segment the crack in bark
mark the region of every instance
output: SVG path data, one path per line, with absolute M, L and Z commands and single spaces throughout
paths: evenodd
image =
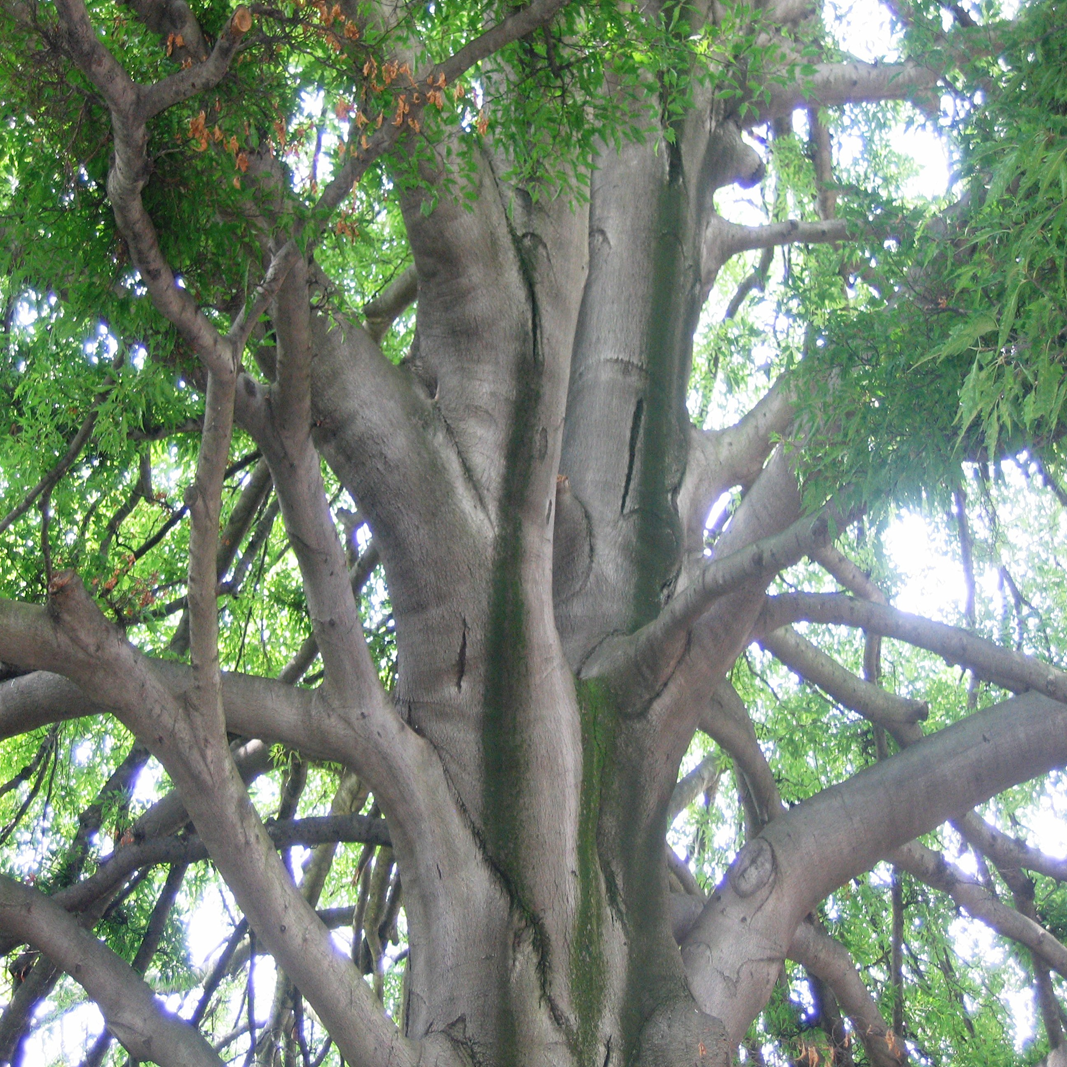
M 636 463 L 637 449 L 643 415 L 644 399 L 639 397 L 636 403 L 632 419 L 629 442 L 628 460 L 620 508 L 620 514 L 625 514 L 634 468 Z

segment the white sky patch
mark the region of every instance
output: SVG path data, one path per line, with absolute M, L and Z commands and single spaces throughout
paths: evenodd
M 892 600 L 895 607 L 906 612 L 921 614 L 939 621 L 956 623 L 966 599 L 966 587 L 963 572 L 958 560 L 922 516 L 913 512 L 902 512 L 886 529 L 883 540 L 889 559 L 905 580 Z

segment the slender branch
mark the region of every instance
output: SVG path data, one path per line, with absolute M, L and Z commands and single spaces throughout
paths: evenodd
M 827 220 L 834 218 L 836 209 L 837 195 L 833 173 L 832 149 L 828 127 L 822 120 L 818 107 L 808 108 L 809 143 L 811 147 L 816 182 L 818 210 L 820 218 Z
M 151 989 L 128 964 L 79 925 L 77 920 L 37 891 L 0 874 L 0 931 L 36 946 L 77 981 L 100 1008 L 110 1030 L 134 1057 L 159 1063 L 165 1067 L 221 1067 L 222 1062 L 198 1031 L 167 1011 L 155 997 Z
M 962 630 L 888 607 L 837 594 L 798 593 L 769 597 L 755 628 L 757 633 L 766 633 L 790 622 L 803 621 L 852 626 L 904 641 L 935 653 L 947 661 L 973 670 L 984 679 L 1012 691 L 1034 690 L 1060 701 L 1067 702 L 1067 673 L 1031 657 L 1002 649 L 992 642 L 973 636 Z
M 378 296 L 363 307 L 367 331 L 375 342 L 380 342 L 392 324 L 417 298 L 417 272 L 413 263 L 391 282 Z
M 89 413 L 83 421 L 64 454 L 56 464 L 30 491 L 17 506 L 0 519 L 0 535 L 13 523 L 30 509 L 38 498 L 51 492 L 77 459 L 90 439 L 98 417 L 100 408 L 114 384 L 113 378 L 94 396 Z M 122 359 L 121 355 L 116 357 L 114 364 L 115 371 L 121 366 Z
M 702 283 L 709 290 L 723 265 L 733 256 L 744 251 L 756 249 L 770 249 L 782 245 L 800 243 L 810 244 L 840 242 L 849 237 L 847 221 L 840 219 L 823 220 L 818 222 L 802 222 L 794 219 L 761 226 L 744 226 L 730 222 L 715 213 L 710 213 L 703 238 L 702 267 Z
M 146 124 L 153 106 L 152 91 L 138 87 L 97 36 L 83 0 L 57 0 L 61 41 L 78 68 L 103 95 L 110 109 L 115 151 L 106 184 L 118 227 L 127 242 L 132 260 L 138 268 L 155 306 L 179 331 L 209 369 L 220 375 L 231 373 L 235 362 L 232 345 L 222 338 L 187 291 L 179 285 L 160 248 L 155 229 L 140 195 L 150 173 L 147 155 L 148 134 Z M 225 51 L 241 34 L 245 19 L 235 16 L 225 28 L 215 49 Z M 195 68 L 173 78 L 199 77 Z M 210 69 L 220 79 L 226 70 Z
M 774 248 L 767 248 L 762 253 L 757 267 L 749 273 L 738 286 L 723 315 L 723 321 L 734 319 L 750 293 L 757 288 L 763 292 L 767 275 L 773 261 Z
M 785 627 L 761 638 L 759 643 L 787 666 L 828 693 L 833 699 L 892 733 L 895 738 L 900 733 L 902 744 L 922 736 L 916 725 L 927 718 L 929 709 L 926 702 L 900 698 L 868 682 L 862 681 L 789 627 Z
M 827 982 L 844 1009 L 871 1062 L 874 1067 L 905 1067 L 910 1061 L 903 1043 L 886 1025 L 877 1005 L 871 996 L 845 947 L 809 920 L 800 924 L 789 947 L 788 957 L 802 964 L 810 973 Z
M 893 852 L 892 859 L 895 864 L 923 882 L 948 894 L 956 904 L 1000 934 L 1023 945 L 1061 975 L 1067 978 L 1067 948 L 1035 921 L 997 900 L 990 890 L 952 865 L 940 854 L 916 841 L 912 841 Z
M 324 190 L 312 214 L 324 220 L 331 215 L 374 161 L 393 147 L 420 118 L 426 103 L 414 101 L 414 87 L 437 85 L 442 77 L 445 84 L 451 84 L 474 65 L 515 41 L 550 22 L 565 5 L 568 0 L 533 0 L 493 26 L 448 58 L 413 77 L 413 90 L 410 101 L 403 97 L 409 107 L 406 124 L 384 123 L 365 145 L 355 139 L 355 123 L 347 149 L 345 163 Z
M 82 912 L 107 896 L 134 872 L 165 864 L 181 868 L 210 858 L 207 846 L 196 834 L 185 836 L 172 836 L 124 845 L 105 858 L 91 877 L 49 895 L 51 901 L 69 912 Z M 266 823 L 266 831 L 275 849 L 282 850 L 298 845 L 310 848 L 326 844 L 355 843 L 391 846 L 391 837 L 384 819 L 350 813 Z M 10 940 L 0 938 L 0 947 L 6 954 L 18 946 Z

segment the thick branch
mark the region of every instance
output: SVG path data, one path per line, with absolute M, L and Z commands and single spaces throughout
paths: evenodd
M 793 406 L 789 377 L 785 375 L 778 378 L 758 403 L 735 424 L 722 430 L 702 430 L 691 427 L 689 457 L 678 506 L 686 531 L 686 551 L 691 560 L 703 563 L 706 524 L 710 507 L 726 490 L 739 485 L 747 488 L 755 481 L 774 447 L 776 439 L 786 432 L 793 419 Z
M 807 801 L 773 821 L 743 849 L 687 939 L 683 955 L 690 984 L 704 1010 L 723 1019 L 733 1040 L 738 1040 L 766 1000 L 777 977 L 779 965 L 803 916 L 832 890 L 912 839 L 1014 784 L 1046 772 L 1067 760 L 1067 706 L 1034 693 L 976 713 Z
M 890 1031 L 845 947 L 809 921 L 800 924 L 789 947 L 788 956 L 803 965 L 808 972 L 826 982 L 844 1009 L 870 1060 L 873 1067 L 905 1067 L 910 1062 L 902 1040 Z
M 742 772 L 757 807 L 761 823 L 766 823 L 783 812 L 783 805 L 773 773 L 760 747 L 754 728 L 743 701 L 729 681 L 725 678 L 716 688 L 707 707 L 702 712 L 699 722 L 700 729 L 706 733 L 733 757 L 736 765 Z
M 998 868 L 1003 870 L 1020 869 L 1029 870 L 1060 881 L 1067 881 L 1067 859 L 1052 857 L 1022 841 L 1008 835 L 983 820 L 976 813 L 972 812 L 954 822 L 954 826 L 969 844 L 989 857 Z
M 822 512 L 818 516 L 802 518 L 787 529 L 708 562 L 696 579 L 671 601 L 657 619 L 630 637 L 617 642 L 607 642 L 586 667 L 590 673 L 601 672 L 613 659 L 620 670 L 631 672 L 646 692 L 656 692 L 669 675 L 684 649 L 687 632 L 717 600 L 749 583 L 767 583 L 776 574 L 800 560 L 828 537 L 828 516 Z
M 349 962 L 338 953 L 327 932 L 289 878 L 255 812 L 227 748 L 202 741 L 202 722 L 182 709 L 122 633 L 107 623 L 72 572 L 64 572 L 53 581 L 50 614 L 57 641 L 65 650 L 63 669 L 93 696 L 115 702 L 126 727 L 142 737 L 173 778 L 190 815 L 219 870 L 260 938 L 318 1011 L 347 1060 L 368 1065 L 387 1059 L 402 1065 L 415 1063 L 417 1052 L 379 1012 L 371 994 Z
M 867 63 L 857 62 L 817 64 L 814 75 L 799 78 L 786 85 L 770 85 L 768 94 L 757 102 L 753 113 L 746 116 L 745 125 L 750 128 L 791 112 L 800 107 L 837 107 L 845 104 L 898 99 L 913 99 L 933 91 L 943 74 L 947 61 L 936 67 L 909 60 L 903 63 Z

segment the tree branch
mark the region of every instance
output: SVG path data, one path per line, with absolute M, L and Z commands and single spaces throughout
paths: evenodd
M 77 981 L 100 1008 L 110 1030 L 134 1057 L 172 1067 L 221 1067 L 221 1061 L 198 1031 L 163 1009 L 149 987 L 130 966 L 78 924 L 77 920 L 37 891 L 0 874 L 0 931 L 36 946 Z
M 799 924 L 788 951 L 788 957 L 802 964 L 807 971 L 827 983 L 844 1009 L 871 1062 L 872 1067 L 906 1067 L 910 1061 L 902 1040 L 887 1027 L 875 1001 L 871 996 L 845 947 L 809 919 Z
M 202 742 L 203 716 L 191 715 L 176 702 L 145 661 L 101 615 L 72 572 L 63 572 L 53 580 L 49 610 L 52 628 L 65 652 L 63 669 L 94 697 L 113 700 L 125 725 L 146 742 L 177 784 L 186 808 L 218 868 L 250 922 L 283 969 L 291 976 L 322 1018 L 347 1060 L 371 1064 L 385 1059 L 413 1067 L 418 1054 L 415 1045 L 402 1038 L 391 1023 L 381 1016 L 369 990 L 349 962 L 338 953 L 327 932 L 289 878 L 252 806 L 227 748 Z
M 837 107 L 845 104 L 897 99 L 921 99 L 923 95 L 930 96 L 947 69 L 953 64 L 978 54 L 995 54 L 1000 46 L 996 34 L 987 27 L 955 30 L 946 36 L 936 64 L 907 61 L 900 63 L 873 63 L 853 62 L 816 64 L 814 74 L 800 77 L 786 85 L 769 85 L 767 95 L 756 101 L 754 110 L 745 116 L 744 125 L 749 128 L 790 113 L 798 107 Z
M 972 812 L 953 822 L 954 826 L 967 843 L 989 857 L 999 869 L 1006 870 L 1021 868 L 1061 881 L 1067 881 L 1067 860 L 1052 857 L 1016 838 L 1009 836 L 979 817 L 976 813 Z
M 701 263 L 702 283 L 709 292 L 723 265 L 736 254 L 747 250 L 767 249 L 783 245 L 801 243 L 806 244 L 839 242 L 848 239 L 848 223 L 841 218 L 811 222 L 791 220 L 759 226 L 745 226 L 730 222 L 713 212 L 708 217 L 703 237 Z
M 1002 935 L 1024 946 L 1062 976 L 1067 977 L 1067 948 L 1035 921 L 999 901 L 989 889 L 947 862 L 943 856 L 916 841 L 912 841 L 892 852 L 892 862 L 925 883 L 948 894 L 958 907 L 964 908 L 969 914 Z
M 1067 706 L 1034 693 L 982 710 L 810 799 L 774 820 L 742 850 L 686 940 L 682 954 L 690 984 L 703 1010 L 724 1020 L 732 1042 L 737 1041 L 765 1002 L 800 921 L 827 893 L 912 839 L 1016 783 L 1044 773 L 1067 760 Z
M 755 633 L 765 633 L 779 628 L 789 622 L 803 621 L 852 626 L 904 641 L 935 653 L 950 663 L 967 667 L 984 679 L 1011 691 L 1035 690 L 1059 701 L 1067 702 L 1067 673 L 1031 657 L 1005 650 L 991 642 L 971 635 L 962 630 L 888 607 L 837 594 L 798 593 L 769 597 L 755 628 Z
M 177 328 L 209 370 L 222 375 L 230 374 L 236 362 L 232 344 L 222 338 L 187 291 L 179 285 L 161 250 L 153 223 L 144 208 L 141 192 L 149 177 L 147 119 L 152 116 L 152 91 L 137 86 L 100 40 L 91 24 L 84 0 L 57 0 L 61 40 L 76 65 L 103 96 L 109 107 L 114 138 L 114 154 L 106 183 L 117 223 L 156 308 Z M 225 50 L 241 36 L 244 22 L 236 17 L 228 23 L 215 50 Z M 199 77 L 196 67 L 172 78 Z M 210 69 L 220 80 L 226 69 Z M 199 88 L 206 88 L 210 83 L 207 79 Z
M 833 699 L 891 733 L 902 745 L 919 739 L 922 735 L 916 724 L 927 719 L 929 708 L 926 702 L 901 698 L 855 676 L 788 626 L 760 638 L 760 645 L 801 676 L 821 688 Z
M 783 812 L 784 808 L 772 770 L 760 747 L 751 719 L 743 702 L 730 682 L 724 678 L 717 686 L 707 706 L 701 712 L 698 727 L 729 753 L 744 776 L 757 808 L 761 823 L 766 824 Z
M 413 263 L 391 281 L 380 294 L 363 307 L 367 332 L 376 343 L 380 342 L 392 324 L 417 298 L 417 272 Z
M 814 517 L 804 517 L 783 531 L 755 542 L 721 558 L 712 558 L 692 583 L 671 601 L 656 620 L 625 639 L 606 642 L 586 666 L 589 671 L 622 670 L 632 675 L 640 691 L 656 692 L 673 670 L 684 648 L 687 632 L 716 601 L 742 586 L 755 582 L 766 584 L 776 574 L 800 560 L 828 537 L 829 514 L 822 512 Z

